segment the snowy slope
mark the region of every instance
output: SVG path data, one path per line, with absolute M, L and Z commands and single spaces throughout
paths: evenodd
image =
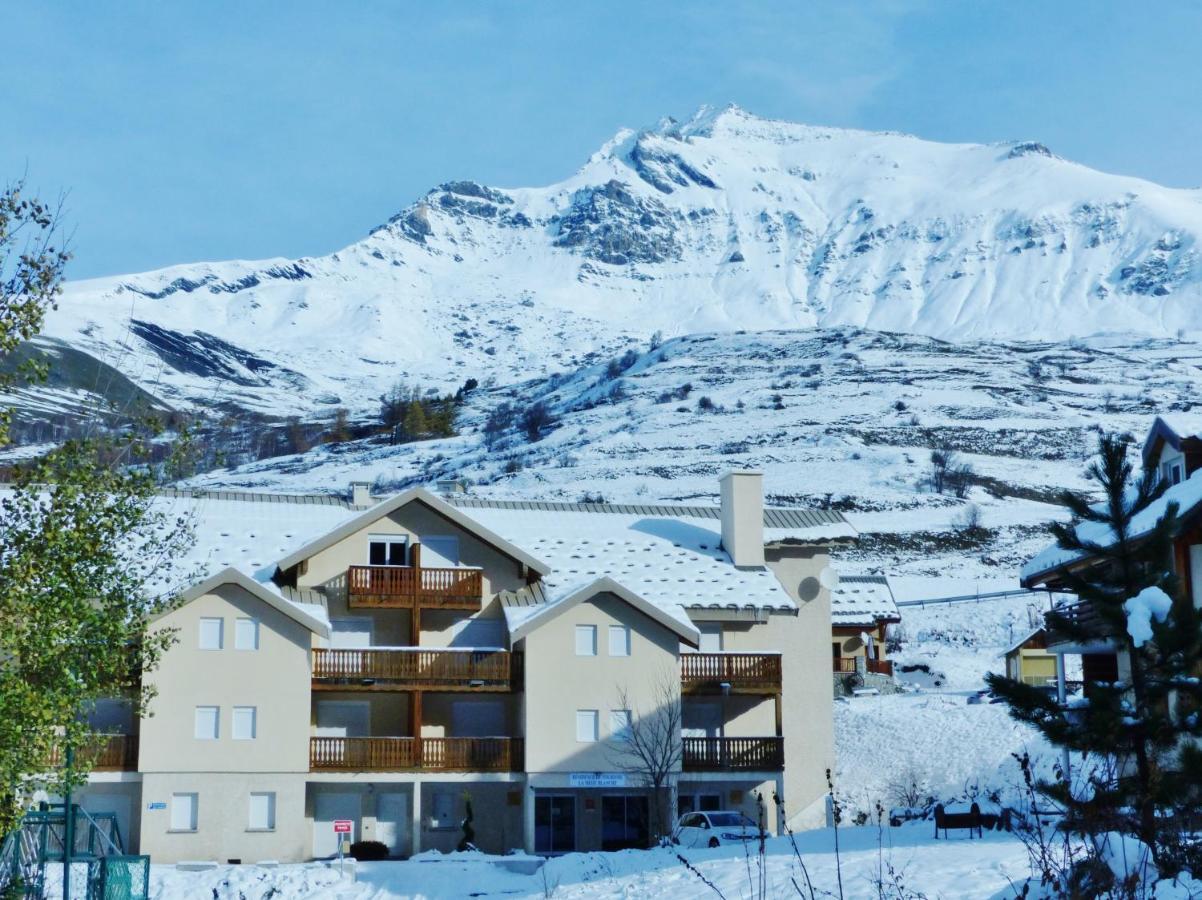
M 452 388 L 469 376 L 506 383 L 566 368 L 662 329 L 665 334 L 850 325 L 952 338 L 1058 338 L 1113 329 L 1160 335 L 1202 327 L 1202 267 L 1196 255 L 1202 228 L 1202 194 L 1097 172 L 1056 157 L 1039 144 L 944 145 L 904 135 L 821 128 L 767 120 L 730 106 L 640 132 L 622 130 L 567 180 L 542 188 L 499 190 L 460 180 L 436 188 L 365 238 L 330 256 L 198 264 L 70 284 L 46 334 L 121 370 L 173 407 L 250 409 L 267 415 L 326 415 L 337 405 L 365 415 L 384 388 L 401 378 Z

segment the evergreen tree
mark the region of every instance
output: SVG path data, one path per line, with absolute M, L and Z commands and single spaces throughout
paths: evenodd
M 1092 683 L 1087 700 L 1061 704 L 1043 690 L 997 674 L 988 675 L 989 687 L 1008 703 L 1012 717 L 1035 727 L 1055 746 L 1083 755 L 1077 778 L 1041 782 L 1038 788 L 1066 812 L 1061 828 L 1070 836 L 1092 837 L 1112 831 L 1135 836 L 1148 847 L 1162 875 L 1171 875 L 1194 863 L 1197 848 L 1170 824 L 1196 809 L 1202 781 L 1202 752 L 1188 739 L 1202 737 L 1202 723 L 1198 715 L 1202 693 L 1197 676 L 1202 670 L 1202 620 L 1172 568 L 1173 540 L 1179 529 L 1177 502 L 1163 502 L 1167 484 L 1150 468 L 1135 476 L 1124 438 L 1104 434 L 1088 474 L 1103 489 L 1104 501 L 1094 505 L 1067 491 L 1059 499 L 1072 515 L 1072 522 L 1052 525 L 1059 546 L 1075 556 L 1092 560 L 1086 568 L 1062 570 L 1065 589 L 1077 595 L 1091 613 L 1079 617 L 1054 611 L 1047 616 L 1048 628 L 1082 644 L 1107 636 L 1121 658 L 1129 661 L 1129 675 L 1114 683 Z

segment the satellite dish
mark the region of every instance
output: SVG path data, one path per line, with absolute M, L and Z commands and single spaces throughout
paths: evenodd
M 818 580 L 821 586 L 829 591 L 833 591 L 839 586 L 840 580 L 838 572 L 832 566 L 827 566 L 822 569 L 818 576 Z
M 798 595 L 800 600 L 807 602 L 814 600 L 819 596 L 821 586 L 818 578 L 811 576 L 802 579 L 798 587 Z

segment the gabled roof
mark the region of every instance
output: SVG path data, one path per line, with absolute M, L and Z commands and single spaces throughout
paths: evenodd
M 411 502 L 420 502 L 510 557 L 542 575 L 548 575 L 551 570 L 548 565 L 493 532 L 478 522 L 435 495 L 421 488 L 411 488 L 369 508 L 275 563 L 280 570 L 285 570 L 332 546 Z
M 1045 632 L 1045 626 L 1039 626 L 1025 635 L 1019 640 L 1004 650 L 1002 655 L 1005 656 L 1019 649 L 1029 641 L 1041 633 Z
M 681 640 L 695 647 L 699 644 L 700 637 L 698 632 L 681 610 L 677 616 L 643 598 L 609 577 L 601 577 L 583 586 L 554 603 L 531 606 L 507 606 L 505 611 L 512 641 L 518 640 L 577 605 L 601 593 L 611 593 L 654 621 L 678 635 Z M 511 608 L 517 614 L 511 615 Z
M 1180 450 L 1183 441 L 1202 438 L 1202 418 L 1187 414 L 1166 416 L 1157 415 L 1145 439 L 1142 450 L 1143 457 L 1145 464 L 1157 450 L 1162 441 L 1176 450 Z
M 178 604 L 155 618 L 160 618 L 181 606 L 185 605 L 223 585 L 230 584 L 237 586 L 284 615 L 323 637 L 329 637 L 329 628 L 327 624 L 257 581 L 235 568 L 229 567 L 192 586 L 181 593 Z
M 884 576 L 866 576 L 844 575 L 839 578 L 839 583 L 831 593 L 831 617 L 833 626 L 875 626 L 881 622 L 899 622 L 901 618 L 888 579 Z
M 1202 470 L 1197 470 L 1187 479 L 1168 488 L 1162 496 L 1130 520 L 1129 538 L 1136 541 L 1150 533 L 1164 515 L 1169 504 L 1176 503 L 1178 507 L 1177 514 L 1180 520 L 1192 517 L 1202 505 Z M 1090 554 L 1066 550 L 1054 542 L 1022 566 L 1020 582 L 1024 588 L 1043 583 L 1048 576 L 1065 567 L 1090 559 Z M 1075 532 L 1080 540 L 1102 547 L 1108 547 L 1116 540 L 1112 530 L 1106 523 L 1085 521 L 1076 525 Z

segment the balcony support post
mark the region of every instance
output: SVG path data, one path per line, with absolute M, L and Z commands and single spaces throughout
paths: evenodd
M 415 856 L 421 852 L 421 835 L 422 783 L 420 778 L 415 777 L 412 782 L 412 795 L 410 807 L 410 855 Z
M 420 602 L 415 602 L 410 610 L 410 645 L 415 647 L 420 645 L 421 623 L 421 607 Z
M 524 849 L 527 854 L 533 855 L 536 851 L 535 845 L 536 819 L 535 791 L 533 785 L 527 781 L 523 786 L 522 798 L 523 814 L 523 839 Z
M 414 756 L 415 764 L 419 769 L 422 764 L 422 702 L 423 692 L 415 689 L 410 696 L 410 723 L 412 734 L 415 739 L 414 746 Z
M 775 735 L 778 737 L 783 737 L 783 722 L 782 699 L 782 694 L 778 691 L 774 696 Z

